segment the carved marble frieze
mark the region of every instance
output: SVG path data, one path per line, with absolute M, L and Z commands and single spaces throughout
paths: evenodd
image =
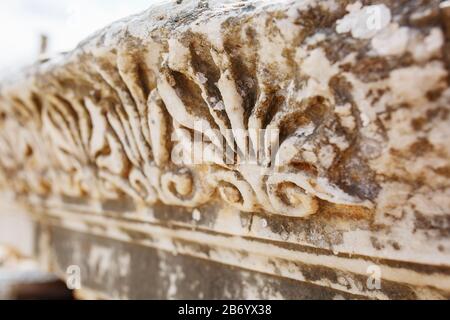
M 447 70 L 443 58 L 444 33 L 439 26 L 419 28 L 413 18 L 402 24 L 399 7 L 381 4 L 363 7 L 360 3 L 347 6 L 328 1 L 264 3 L 193 2 L 175 6 L 172 13 L 161 7 L 111 25 L 85 41 L 74 51 L 35 65 L 1 87 L 1 155 L 2 183 L 19 193 L 54 194 L 107 199 L 127 196 L 148 205 L 156 203 L 195 207 L 219 198 L 242 211 L 263 211 L 275 214 L 302 217 L 319 212 L 322 203 L 354 206 L 355 210 L 370 210 L 388 200 L 383 196 L 391 187 L 408 194 L 414 189 L 425 197 L 448 197 L 448 98 Z M 382 10 L 380 30 L 373 32 L 351 22 L 367 15 L 367 9 Z M 199 132 L 204 139 L 201 160 L 194 163 L 187 157 L 193 149 L 193 136 Z M 225 146 L 231 153 L 231 161 L 225 161 L 218 151 Z M 271 131 L 277 132 L 278 149 L 271 150 Z M 449 209 L 447 199 L 437 205 Z M 245 150 L 251 157 L 242 159 Z
M 116 22 L 89 37 L 74 50 L 39 62 L 0 81 L 0 194 L 10 193 L 17 202 L 31 204 L 47 221 L 71 229 L 108 237 L 134 242 L 136 238 L 150 246 L 300 280 L 352 293 L 384 298 L 393 296 L 394 289 L 375 294 L 359 287 L 350 287 L 337 281 L 342 268 L 361 277 L 372 263 L 382 259 L 383 276 L 393 283 L 400 283 L 419 297 L 429 297 L 428 288 L 437 288 L 439 297 L 449 296 L 450 284 L 448 274 L 450 243 L 450 167 L 449 10 L 437 1 L 233 1 L 173 1 Z M 285 260 L 306 265 L 299 273 Z M 207 256 L 197 249 L 207 240 L 209 247 Z M 248 257 L 235 258 L 243 248 L 249 251 Z M 141 208 L 152 210 L 153 216 L 141 214 Z M 118 212 L 134 222 L 114 216 Z M 291 250 L 280 245 L 301 246 Z M 129 228 L 125 237 L 119 232 Z M 106 207 L 117 204 L 113 211 Z M 106 227 L 117 226 L 113 232 Z

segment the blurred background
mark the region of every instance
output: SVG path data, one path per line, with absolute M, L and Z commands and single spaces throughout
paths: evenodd
M 51 56 L 59 52 L 72 50 L 79 42 L 97 30 L 119 19 L 145 10 L 153 4 L 163 2 L 168 0 L 13 0 L 0 0 L 0 79 L 37 60 L 41 54 Z M 73 293 L 67 289 L 66 285 L 54 276 L 41 271 L 37 262 L 32 259 L 33 246 L 33 225 L 28 215 L 23 212 L 18 208 L 8 206 L 8 202 L 3 196 L 0 200 L 0 299 L 74 299 Z
M 39 55 L 42 45 L 46 46 L 46 53 L 51 54 L 73 49 L 77 43 L 90 34 L 116 20 L 145 10 L 152 4 L 161 2 L 165 0 L 31 0 L 0 0 L 0 75 L 11 72 L 22 66 L 32 63 Z

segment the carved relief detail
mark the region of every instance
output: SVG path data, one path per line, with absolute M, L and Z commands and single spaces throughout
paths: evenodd
M 243 211 L 266 211 L 270 213 L 300 217 L 315 214 L 322 203 L 371 207 L 378 186 L 368 178 L 360 179 L 345 175 L 345 185 L 358 184 L 366 189 L 351 193 L 339 183 L 348 159 L 355 159 L 359 166 L 366 166 L 364 160 L 359 160 L 356 145 L 364 119 L 351 97 L 353 75 L 342 74 L 342 67 L 349 63 L 349 57 L 331 61 L 324 50 L 307 39 L 308 27 L 269 12 L 255 16 L 216 21 L 222 37 L 211 39 L 192 24 L 181 28 L 162 27 L 153 31 L 144 39 L 133 36 L 125 30 L 107 29 L 62 59 L 36 65 L 22 80 L 2 86 L 0 97 L 0 179 L 14 185 L 15 192 L 23 193 L 30 192 L 45 196 L 53 194 L 100 199 L 117 199 L 125 195 L 150 206 L 159 201 L 163 204 L 196 207 L 218 198 Z M 196 149 L 192 141 L 195 134 L 202 134 L 205 140 L 200 163 L 191 163 L 182 157 Z M 245 162 L 240 157 L 244 150 L 257 151 L 252 163 Z M 232 165 L 226 162 L 219 151 L 224 144 L 231 152 Z M 279 148 L 272 150 L 271 130 L 278 132 Z M 362 174 L 371 175 L 364 167 Z

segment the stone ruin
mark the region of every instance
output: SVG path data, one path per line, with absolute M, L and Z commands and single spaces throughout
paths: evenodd
M 116 22 L 90 36 L 72 51 L 42 61 L 0 81 L 0 200 L 27 212 L 35 228 L 35 255 L 43 267 L 66 280 L 70 266 L 78 266 L 84 282 L 78 293 L 83 297 L 123 298 L 404 299 L 450 299 L 450 105 L 449 70 L 450 4 L 438 1 L 317 1 L 243 1 L 195 0 L 169 2 Z

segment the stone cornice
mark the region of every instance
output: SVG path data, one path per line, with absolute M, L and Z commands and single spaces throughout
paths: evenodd
M 450 94 L 445 56 L 445 36 L 439 16 L 439 0 L 421 5 L 407 1 L 401 5 L 391 1 L 370 6 L 333 1 L 186 1 L 162 5 L 112 24 L 84 41 L 73 51 L 36 64 L 0 84 L 0 189 L 11 191 L 21 199 L 38 199 L 42 206 L 49 199 L 68 197 L 101 203 L 116 201 L 131 202 L 141 209 L 164 205 L 196 209 L 202 206 L 232 207 L 233 212 L 249 212 L 271 219 L 281 216 L 289 217 L 295 224 L 312 223 L 307 219 L 321 219 L 321 231 L 364 228 L 364 239 L 370 239 L 375 234 L 388 234 L 403 260 L 440 265 L 449 257 L 450 160 Z M 383 14 L 374 32 L 363 23 L 372 9 Z M 200 159 L 189 157 L 197 150 L 192 138 L 201 135 L 204 141 Z M 336 222 L 343 214 L 342 225 L 322 223 L 323 219 Z M 228 161 L 220 154 L 221 147 L 228 147 Z M 435 254 L 424 252 L 431 243 Z M 395 257 L 390 251 L 380 256 Z M 351 251 L 351 244 L 344 244 L 345 250 Z M 353 252 L 364 251 L 365 244 Z

